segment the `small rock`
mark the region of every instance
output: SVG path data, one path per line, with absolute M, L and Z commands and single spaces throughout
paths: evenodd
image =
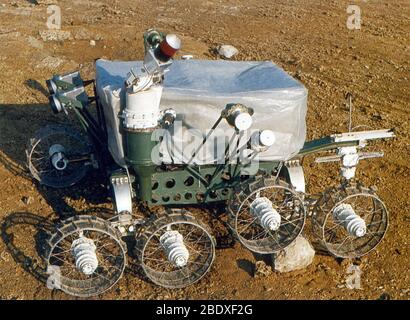
M 383 293 L 379 298 L 379 300 L 391 300 L 391 297 L 389 293 Z
M 263 288 L 265 292 L 269 292 L 273 290 L 273 288 L 271 287 L 263 286 Z
M 33 197 L 30 196 L 26 197 L 28 196 L 23 196 L 21 200 L 25 205 L 29 205 L 30 204 L 34 201 Z
M 37 4 L 44 5 L 49 5 L 54 4 L 57 2 L 54 0 L 36 0 Z
M 380 113 L 376 111 L 376 113 L 375 111 L 372 115 L 373 120 L 379 120 L 377 121 L 384 120 L 384 118 Z
M 228 59 L 232 58 L 235 55 L 239 52 L 238 49 L 237 49 L 231 45 L 220 45 L 217 50 L 219 55 Z
M 321 263 L 317 265 L 317 270 L 328 270 L 331 268 L 324 263 Z
M 276 257 L 273 257 L 274 265 L 274 269 L 279 272 L 287 272 L 295 270 L 299 270 L 305 268 L 312 263 L 315 253 L 314 249 L 313 249 L 308 240 L 306 240 L 303 236 L 299 236 L 293 243 L 279 253 Z
M 50 41 L 63 41 L 71 38 L 71 34 L 69 31 L 57 30 L 40 30 L 39 33 L 43 41 L 47 42 Z
M 91 46 L 95 46 L 96 44 L 95 40 L 90 40 L 90 44 Z
M 261 260 L 262 261 L 257 261 L 255 264 L 254 277 L 257 278 L 269 276 L 272 272 L 272 268 L 265 263 L 265 262 Z
M 301 71 L 302 70 L 298 70 L 294 75 L 294 77 L 300 80 L 302 80 L 303 75 Z
M 4 251 L 0 254 L 1 261 L 2 260 L 6 262 L 8 262 L 10 259 L 10 254 L 8 252 Z
M 189 55 L 184 55 L 180 58 L 183 60 L 188 60 L 193 59 L 193 55 L 187 54 Z

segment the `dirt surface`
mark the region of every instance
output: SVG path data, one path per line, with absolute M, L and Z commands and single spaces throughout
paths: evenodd
M 0 213 L 2 238 L 0 242 L 0 299 L 62 299 L 73 298 L 59 291 L 46 289 L 39 251 L 45 232 L 59 219 L 78 213 L 111 207 L 103 182 L 96 173 L 69 190 L 56 190 L 40 187 L 28 177 L 25 167 L 25 145 L 34 131 L 49 123 L 65 123 L 71 121 L 62 115 L 54 116 L 48 106 L 44 81 L 53 74 L 79 69 L 84 79 L 93 77 L 93 60 L 100 57 L 122 60 L 134 60 L 143 58 L 142 34 L 149 26 L 179 34 L 184 44 L 183 53 L 203 59 L 216 59 L 214 48 L 221 44 L 231 44 L 240 50 L 234 60 L 271 60 L 302 81 L 309 90 L 309 106 L 307 118 L 309 139 L 347 130 L 348 112 L 344 105 L 344 94 L 351 91 L 355 97 L 354 125 L 363 125 L 373 128 L 395 128 L 397 136 L 396 140 L 377 143 L 377 148 L 385 152 L 384 159 L 373 159 L 360 164 L 358 177 L 367 186 L 377 185 L 379 195 L 385 202 L 390 212 L 390 225 L 388 233 L 378 248 L 367 256 L 354 262 L 362 268 L 361 289 L 353 290 L 346 287 L 347 268 L 353 261 L 336 259 L 325 255 L 316 255 L 312 264 L 304 270 L 282 274 L 273 272 L 264 277 L 253 278 L 255 257 L 239 245 L 217 251 L 216 261 L 210 273 L 198 283 L 186 289 L 173 291 L 159 288 L 145 281 L 130 267 L 116 286 L 98 298 L 111 299 L 380 299 L 410 299 L 409 253 L 410 237 L 410 189 L 409 185 L 410 119 L 408 111 L 410 76 L 410 4 L 409 0 L 387 1 L 350 1 L 362 9 L 362 30 L 348 30 L 346 26 L 348 1 L 311 0 L 213 1 L 183 0 L 163 2 L 126 0 L 118 1 L 57 1 L 62 13 L 62 30 L 70 33 L 67 39 L 59 41 L 44 41 L 39 32 L 46 30 L 47 8 L 53 1 L 0 0 Z M 339 181 L 336 165 L 314 165 L 310 156 L 304 163 L 309 193 L 320 192 Z

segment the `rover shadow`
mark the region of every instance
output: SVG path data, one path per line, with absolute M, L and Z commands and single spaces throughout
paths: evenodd
M 226 205 L 223 201 L 222 203 L 210 203 L 204 204 L 190 205 L 190 207 L 182 206 L 176 206 L 176 208 L 181 208 L 189 212 L 193 212 L 198 219 L 206 223 L 215 239 L 215 244 L 217 250 L 233 248 L 236 242 L 235 236 L 228 222 L 228 217 Z
M 27 79 L 24 83 L 26 86 L 41 93 L 46 97 L 50 96 L 48 91 L 41 83 L 34 79 Z
M 49 217 L 42 217 L 29 212 L 15 212 L 10 214 L 1 221 L 0 230 L 2 239 L 8 252 L 16 263 L 20 265 L 27 272 L 40 282 L 47 283 L 49 276 L 47 272 L 47 265 L 45 259 L 47 247 L 47 241 L 56 230 L 56 225 L 57 219 L 53 219 Z M 124 238 L 128 251 L 128 262 L 124 272 L 132 276 L 137 277 L 144 281 L 151 282 L 145 275 L 142 269 L 133 253 L 135 244 L 135 239 L 131 238 Z M 87 214 L 89 210 L 103 218 L 103 215 L 110 214 L 109 210 L 98 210 L 93 208 L 80 213 Z M 26 227 L 34 227 L 31 239 Z
M 57 115 L 53 114 L 48 104 L 0 104 L 0 164 L 4 166 L 12 175 L 24 178 L 36 184 L 37 189 L 42 196 L 60 218 L 67 218 L 77 213 L 70 203 L 72 200 L 82 200 L 85 204 L 95 205 L 109 202 L 107 198 L 108 194 L 106 189 L 104 176 L 98 170 L 89 172 L 87 176 L 77 184 L 69 188 L 53 189 L 40 184 L 32 178 L 28 170 L 26 162 L 26 149 L 30 139 L 38 129 L 51 124 L 71 126 L 78 130 L 82 130 L 74 116 L 61 114 Z M 27 80 L 25 84 L 41 92 L 46 91 L 39 83 L 34 80 Z
M 16 263 L 22 266 L 24 270 L 40 281 L 46 283 L 48 276 L 45 264 L 42 260 L 45 253 L 45 246 L 46 240 L 51 232 L 54 230 L 54 223 L 46 218 L 38 216 L 28 212 L 16 212 L 7 216 L 1 223 L 1 237 L 9 253 Z M 33 237 L 34 242 L 27 238 L 27 233 L 24 234 L 25 242 L 30 242 L 19 245 L 16 240 L 19 236 L 18 231 L 14 230 L 19 226 L 24 226 L 22 227 L 32 226 L 35 230 Z M 28 254 L 29 251 L 33 252 L 33 248 L 39 260 L 31 254 Z
M 262 261 L 268 266 L 273 266 L 274 264 L 274 255 L 272 254 L 260 254 L 252 252 L 251 252 L 254 258 L 253 262 L 247 259 L 239 259 L 235 262 L 237 262 L 238 269 L 239 268 L 243 270 L 253 277 L 255 275 L 256 269 L 256 264 L 258 261 Z
M 243 270 L 248 273 L 249 276 L 253 277 L 255 272 L 255 264 L 252 262 L 246 259 L 239 259 L 235 262 L 237 262 L 238 269 L 239 268 Z
M 202 210 L 209 212 L 211 219 L 208 223 L 214 235 L 216 242 L 216 250 L 224 249 L 233 248 L 236 242 L 236 239 L 230 226 L 229 226 L 225 203 L 220 203 L 222 204 L 201 205 Z

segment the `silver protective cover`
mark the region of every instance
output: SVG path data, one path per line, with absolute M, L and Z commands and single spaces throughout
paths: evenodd
M 254 109 L 252 130 L 271 129 L 275 135 L 275 144 L 260 155 L 259 160 L 287 160 L 297 153 L 302 147 L 305 141 L 306 133 L 307 89 L 298 81 L 272 62 L 243 62 L 219 60 L 175 60 L 165 76 L 164 89 L 161 101 L 161 109 L 173 108 L 177 114 L 177 120 L 182 121 L 182 127 L 175 130 L 173 139 L 182 147 L 182 152 L 176 151 L 170 147 L 170 142 L 165 139 L 161 146 L 165 162 L 184 163 L 190 158 L 184 152 L 185 145 L 192 144 L 192 135 L 202 136 L 215 122 L 227 103 L 241 103 Z M 121 62 L 98 59 L 96 63 L 96 71 L 97 91 L 104 109 L 109 137 L 109 149 L 118 164 L 125 166 L 119 115 L 125 103 L 124 82 L 131 67 L 142 67 L 142 61 Z M 214 163 L 221 153 L 215 151 L 215 146 L 206 146 L 194 161 L 201 164 Z M 219 142 L 230 138 L 233 131 L 226 122 L 222 121 L 214 137 Z M 199 144 L 202 138 L 194 140 Z

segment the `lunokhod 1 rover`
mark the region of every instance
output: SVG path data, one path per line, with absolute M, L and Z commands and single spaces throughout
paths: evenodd
M 96 80 L 83 81 L 78 72 L 55 76 L 47 82 L 53 112 L 74 112 L 89 138 L 68 127 L 54 126 L 44 127 L 31 139 L 27 154 L 29 168 L 34 178 L 42 184 L 56 188 L 72 186 L 86 175 L 88 168 L 98 168 L 106 175 L 116 214 L 108 221 L 92 215 L 80 215 L 61 222 L 48 242 L 46 259 L 56 287 L 71 295 L 86 296 L 99 294 L 111 288 L 123 274 L 127 258 L 124 237 L 132 235 L 136 239 L 135 251 L 142 269 L 153 283 L 167 288 L 181 288 L 198 281 L 209 271 L 215 256 L 215 240 L 207 225 L 182 208 L 188 206 L 218 202 L 226 203 L 229 226 L 236 239 L 249 250 L 262 254 L 271 254 L 286 248 L 303 230 L 309 206 L 311 213 L 313 232 L 324 249 L 338 257 L 358 257 L 368 253 L 382 240 L 388 225 L 388 215 L 385 205 L 372 190 L 352 182 L 360 159 L 383 156 L 382 152 L 360 152 L 368 140 L 394 137 L 392 130 L 361 131 L 336 134 L 305 143 L 307 92 L 303 85 L 270 62 L 245 62 L 185 60 L 171 60 L 181 43 L 177 36 L 149 30 L 144 35 L 145 61 L 121 62 L 96 60 Z M 299 160 L 309 153 L 336 150 L 334 155 L 317 158 L 317 162 L 341 161 L 342 183 L 324 192 L 314 204 L 305 193 L 304 175 Z M 132 211 L 133 198 L 149 207 L 164 206 L 163 214 L 153 213 L 143 218 L 135 216 Z M 94 89 L 94 98 L 88 97 L 85 87 L 91 85 Z

